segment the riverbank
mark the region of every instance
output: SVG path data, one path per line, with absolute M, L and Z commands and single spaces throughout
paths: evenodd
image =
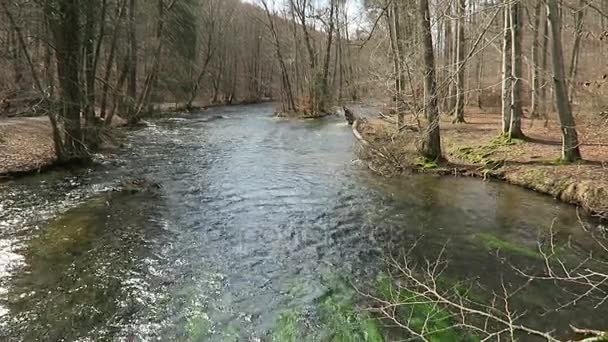
M 547 121 L 524 119 L 522 123 L 527 139 L 509 141 L 500 137 L 501 117 L 497 114 L 489 114 L 473 109 L 467 112 L 465 124 L 451 124 L 451 117 L 442 117 L 441 126 L 443 153 L 445 161 L 441 163 L 423 160 L 417 157 L 415 146 L 416 135 L 414 122 L 410 122 L 407 127 L 399 135 L 394 124 L 385 119 L 375 118 L 365 120 L 359 124 L 355 131 L 364 142 L 359 152 L 361 159 L 366 161 L 373 171 L 388 176 L 411 172 L 424 172 L 445 175 L 456 175 L 498 179 L 506 182 L 549 195 L 564 202 L 579 206 L 588 212 L 608 219 L 608 137 L 605 133 L 606 123 L 588 118 L 577 118 L 581 150 L 585 161 L 574 164 L 565 164 L 560 161 L 561 142 L 559 124 L 553 120 Z
M 48 117 L 23 117 L 0 120 L 0 179 L 16 175 L 36 172 L 52 165 L 56 159 L 53 142 L 51 126 Z
M 7 118 L 0 120 L 0 180 L 10 178 L 37 173 L 52 168 L 57 165 L 51 126 L 48 116 L 39 116 L 37 117 L 29 117 Z M 128 123 L 120 117 L 114 116 L 112 124 L 112 128 L 124 127 Z

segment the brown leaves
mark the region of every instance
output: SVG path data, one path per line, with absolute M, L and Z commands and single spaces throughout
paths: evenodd
M 54 162 L 55 158 L 51 127 L 47 117 L 38 117 L 36 118 L 29 118 L 7 119 L 0 121 L 0 175 L 21 172 L 25 172 L 37 170 Z

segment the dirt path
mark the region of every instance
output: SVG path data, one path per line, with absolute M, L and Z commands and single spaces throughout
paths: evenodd
M 29 117 L 25 118 L 20 118 L 0 119 L 0 177 L 16 173 L 22 173 L 35 171 L 51 164 L 55 161 L 55 157 L 50 123 L 47 117 Z

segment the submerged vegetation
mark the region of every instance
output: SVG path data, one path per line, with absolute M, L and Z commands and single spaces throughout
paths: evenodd
M 453 315 L 434 303 L 425 303 L 419 295 L 395 284 L 398 280 L 385 274 L 381 274 L 366 286 L 371 293 L 361 293 L 344 280 L 332 279 L 327 294 L 319 298 L 312 313 L 307 314 L 297 309 L 286 310 L 281 314 L 271 335 L 272 341 L 281 342 L 311 341 L 328 342 L 388 342 L 398 338 L 404 334 L 424 336 L 426 340 L 439 342 L 480 341 L 475 336 L 459 329 L 452 329 L 455 323 Z M 389 309 L 396 317 L 394 322 L 381 313 L 383 303 L 399 303 L 393 309 Z M 395 324 L 395 322 L 407 322 L 410 332 Z M 470 290 L 462 289 L 463 294 Z

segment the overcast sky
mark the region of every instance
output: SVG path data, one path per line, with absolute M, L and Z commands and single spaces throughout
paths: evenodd
M 364 19 L 362 15 L 363 11 L 363 0 L 347 0 L 346 2 L 349 19 L 351 26 L 349 33 L 351 30 L 356 31 L 365 21 L 365 17 Z M 269 5 L 274 2 L 278 6 L 284 5 L 288 0 L 267 0 Z M 256 4 L 260 5 L 260 0 L 243 0 L 241 1 Z M 327 4 L 328 0 L 311 0 L 320 5 L 324 3 Z

